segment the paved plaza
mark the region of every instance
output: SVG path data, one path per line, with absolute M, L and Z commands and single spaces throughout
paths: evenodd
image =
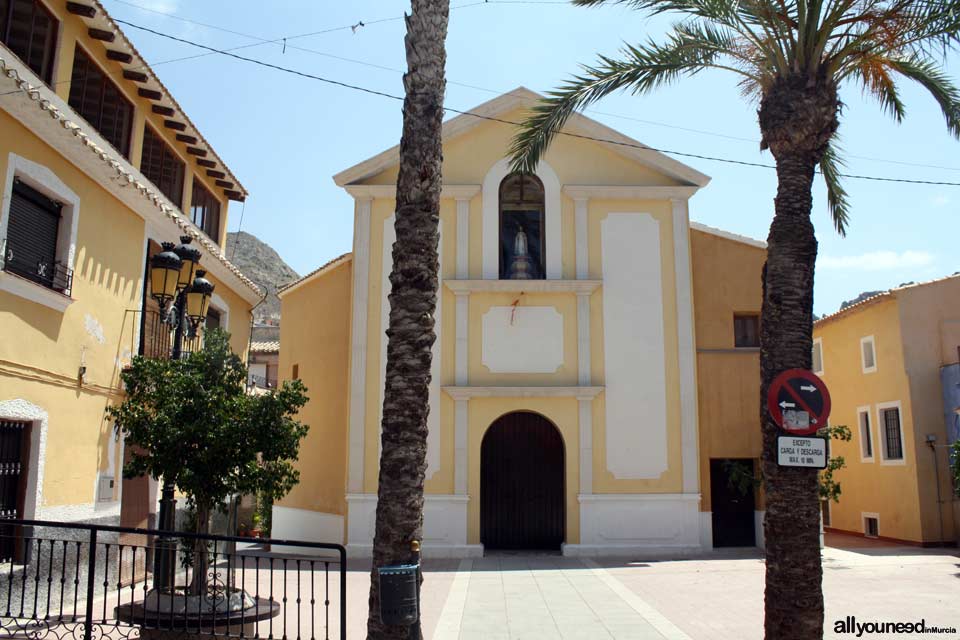
M 681 559 L 579 559 L 548 555 L 493 555 L 481 559 L 425 561 L 423 607 L 424 637 L 440 640 L 562 639 L 743 640 L 762 639 L 764 568 L 761 551 L 745 549 L 715 552 L 709 556 Z M 824 586 L 827 620 L 825 638 L 856 638 L 855 634 L 833 634 L 834 622 L 855 615 L 858 621 L 910 622 L 923 618 L 928 625 L 960 627 L 960 612 L 956 605 L 956 594 L 960 592 L 960 560 L 955 549 L 926 549 L 897 547 L 846 536 L 828 535 L 824 558 Z M 348 579 L 349 638 L 364 638 L 369 565 L 354 561 Z M 942 635 L 913 637 L 956 637 Z

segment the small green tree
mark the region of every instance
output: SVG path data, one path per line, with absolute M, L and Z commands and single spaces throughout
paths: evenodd
M 203 348 L 180 360 L 163 360 L 135 357 L 130 368 L 121 374 L 128 395 L 122 403 L 108 408 L 107 413 L 135 451 L 123 471 L 127 478 L 145 475 L 172 481 L 184 495 L 196 515 L 196 533 L 208 533 L 212 509 L 224 508 L 227 499 L 236 494 L 255 494 L 274 500 L 285 496 L 299 480 L 299 473 L 293 465 L 308 427 L 294 418 L 307 401 L 306 388 L 299 380 L 285 382 L 278 390 L 257 397 L 246 393 L 247 370 L 240 358 L 229 349 L 229 333 L 216 329 L 205 332 Z M 194 544 L 192 595 L 205 593 L 208 563 L 205 542 Z

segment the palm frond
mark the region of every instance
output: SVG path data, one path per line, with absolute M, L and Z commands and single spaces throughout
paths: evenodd
M 840 79 L 848 75 L 858 80 L 863 87 L 864 93 L 878 100 L 886 112 L 894 118 L 898 123 L 902 121 L 906 113 L 905 106 L 900 98 L 898 88 L 891 74 L 890 60 L 885 57 L 866 53 L 851 62 L 848 68 L 840 72 Z
M 598 65 L 583 67 L 582 73 L 566 81 L 559 89 L 547 93 L 547 97 L 531 108 L 531 113 L 521 125 L 511 144 L 509 151 L 514 170 L 532 173 L 553 138 L 573 113 L 615 91 L 629 89 L 636 95 L 647 92 L 674 81 L 682 74 L 692 75 L 710 67 L 726 69 L 759 82 L 757 75 L 748 70 L 752 63 L 742 48 L 740 40 L 725 30 L 707 25 L 689 25 L 677 25 L 666 44 L 649 43 L 641 46 L 627 46 L 622 50 L 623 60 L 601 56 Z M 740 67 L 718 63 L 724 55 L 739 62 Z
M 960 138 L 960 91 L 944 70 L 928 60 L 915 58 L 903 60 L 889 60 L 890 67 L 905 77 L 915 81 L 925 88 L 937 102 L 944 116 L 949 132 L 955 137 Z
M 828 206 L 834 226 L 839 235 L 845 236 L 849 218 L 849 206 L 848 195 L 841 183 L 840 176 L 840 171 L 844 164 L 842 160 L 838 155 L 838 139 L 834 137 L 824 154 L 820 162 L 820 172 L 823 176 L 827 191 Z

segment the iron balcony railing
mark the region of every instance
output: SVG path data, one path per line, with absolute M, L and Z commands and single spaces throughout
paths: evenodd
M 0 523 L 0 536 L 9 540 L 0 570 L 0 627 L 11 637 L 66 640 L 181 636 L 299 640 L 346 638 L 346 553 L 343 545 L 284 540 L 247 538 L 32 520 L 6 520 Z M 155 556 L 176 547 L 174 589 L 153 590 L 152 567 Z M 187 587 L 194 580 L 193 553 L 198 542 L 205 548 L 208 565 L 200 594 L 192 597 Z
M 11 251 L 7 251 L 3 261 L 3 270 L 29 280 L 67 296 L 71 295 L 73 275 L 73 271 L 59 261 L 52 264 L 40 261 L 34 262 L 20 258 Z

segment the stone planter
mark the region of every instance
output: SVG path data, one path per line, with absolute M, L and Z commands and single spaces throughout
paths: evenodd
M 278 616 L 281 608 L 279 603 L 271 599 L 253 597 L 241 590 L 231 589 L 224 592 L 216 592 L 200 596 L 191 596 L 179 590 L 172 594 L 151 590 L 143 601 L 119 605 L 114 610 L 118 621 L 140 628 L 140 637 L 145 640 L 181 640 L 185 638 L 219 636 L 236 636 L 255 637 L 257 623 Z

